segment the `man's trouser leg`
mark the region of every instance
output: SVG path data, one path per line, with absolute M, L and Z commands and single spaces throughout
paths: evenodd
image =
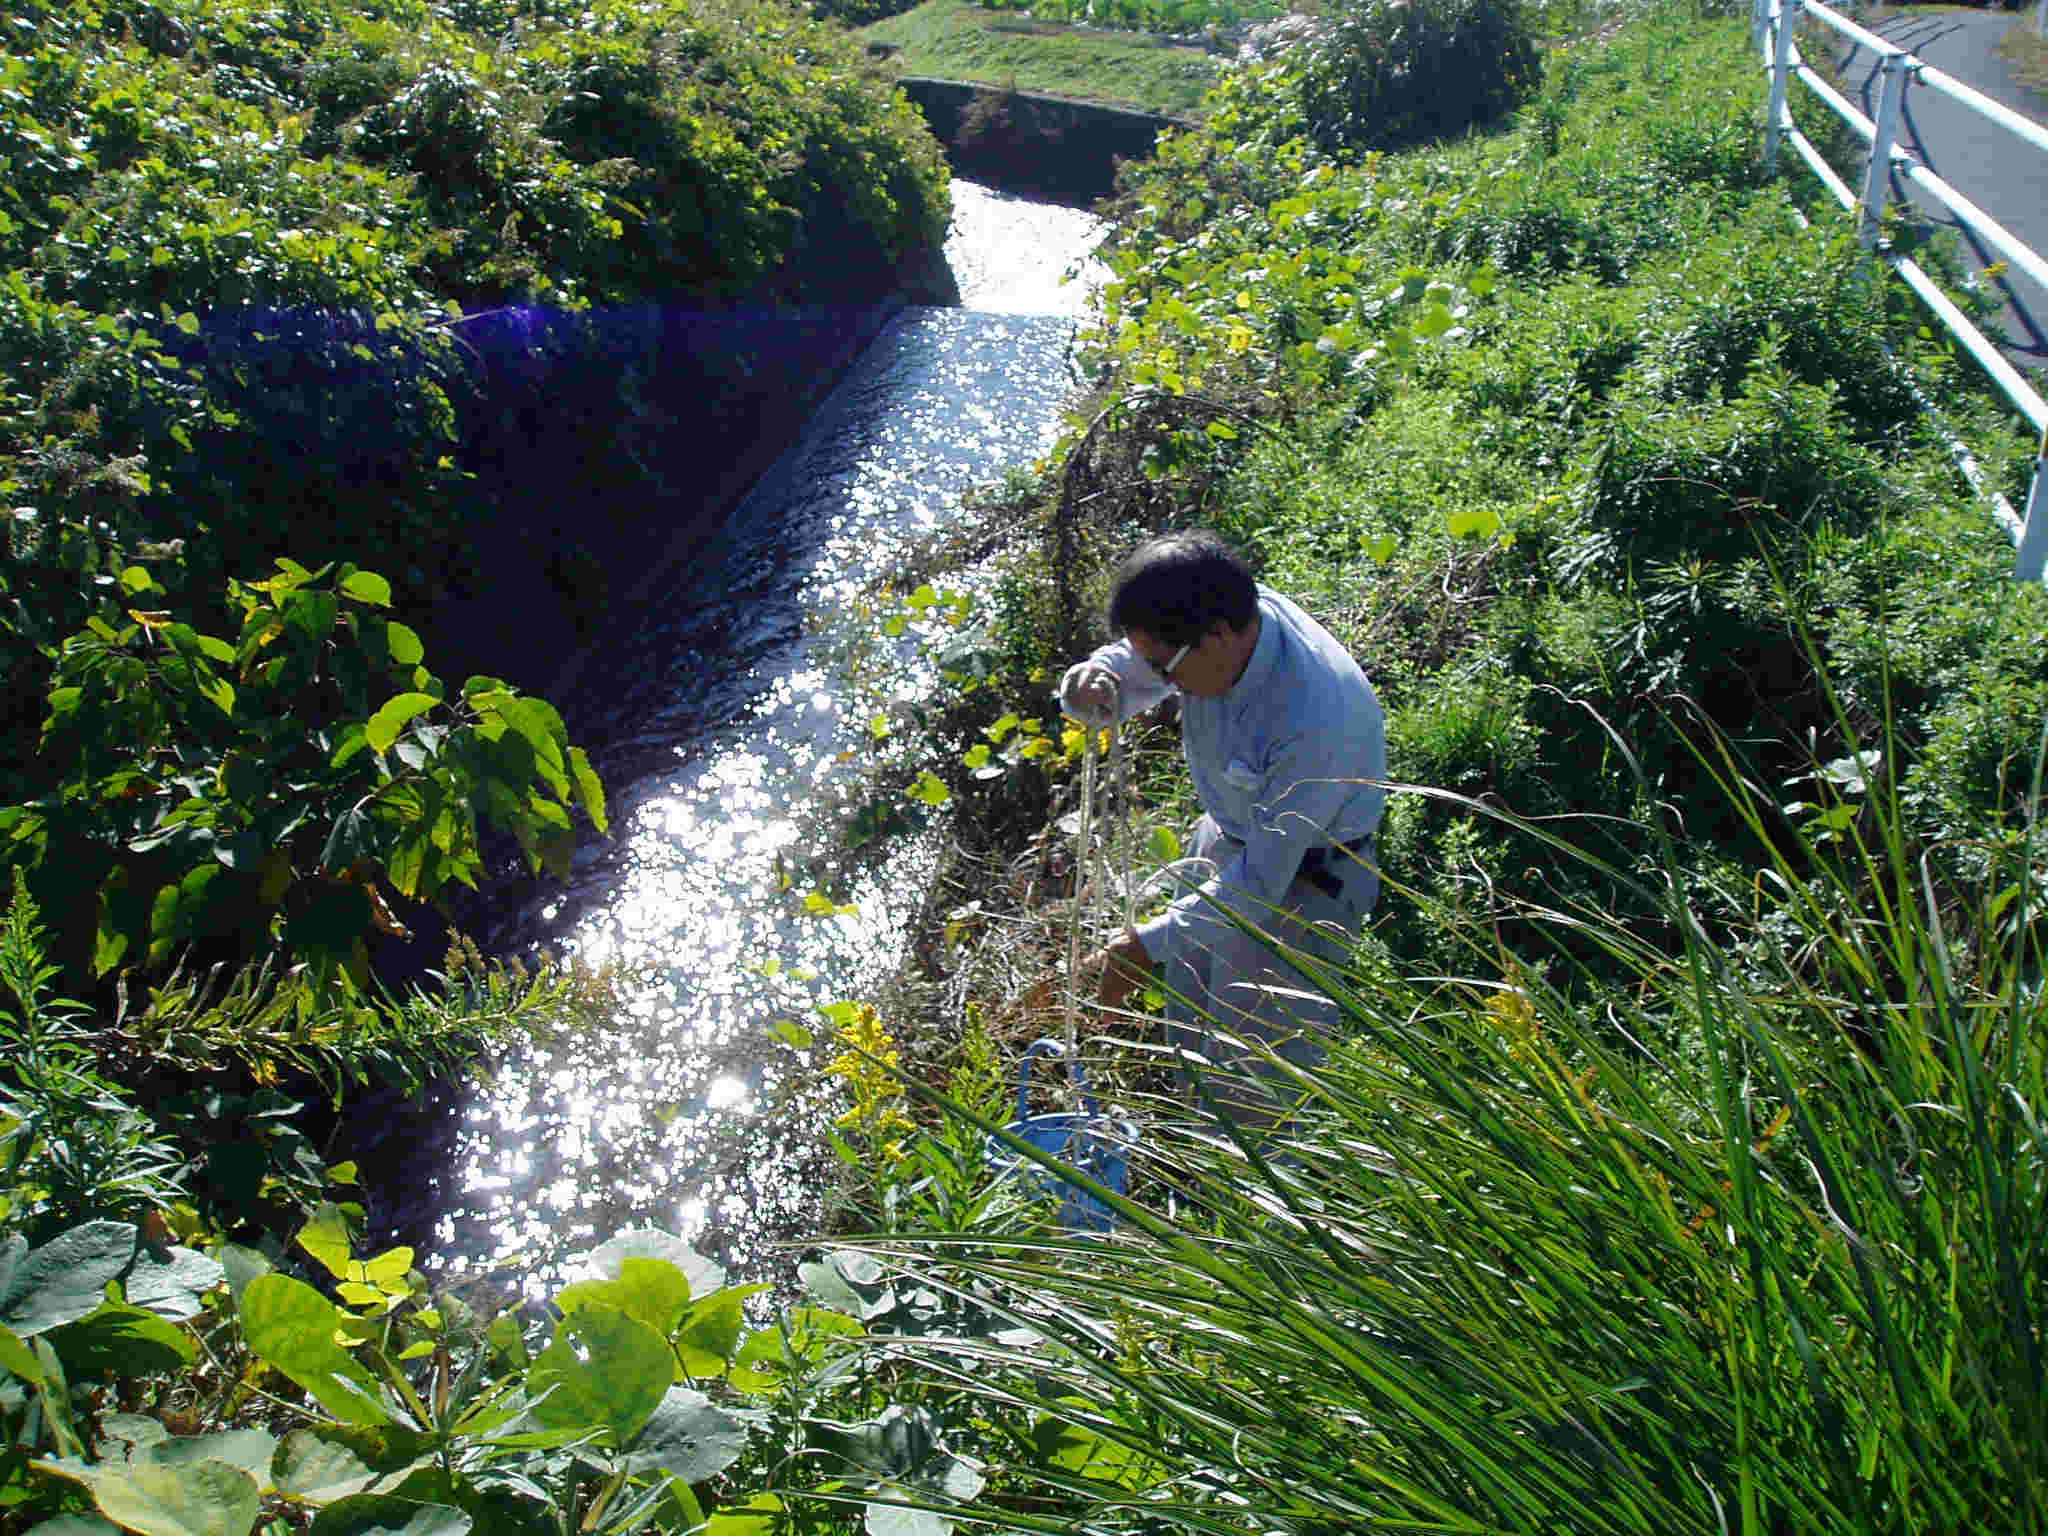
M 1327 881 L 1297 875 L 1278 911 L 1262 909 L 1242 914 L 1260 933 L 1248 932 L 1212 902 L 1196 917 L 1192 939 L 1166 968 L 1165 983 L 1174 1000 L 1169 1010 L 1169 1042 L 1206 1058 L 1205 1086 L 1226 1112 L 1241 1123 L 1268 1123 L 1287 1111 L 1293 1096 L 1282 1073 L 1262 1059 L 1251 1042 L 1260 1042 L 1296 1066 L 1313 1066 L 1323 1058 L 1323 1040 L 1335 1026 L 1337 1005 L 1314 992 L 1285 959 L 1271 951 L 1270 939 L 1322 962 L 1341 962 L 1377 890 L 1377 876 L 1368 865 L 1339 854 Z M 1196 831 L 1194 856 L 1214 868 L 1228 863 L 1242 849 L 1205 815 Z M 1192 1069 L 1183 1067 L 1183 1083 L 1192 1091 Z

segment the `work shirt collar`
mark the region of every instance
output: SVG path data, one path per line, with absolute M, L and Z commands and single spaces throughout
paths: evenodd
M 1238 707 L 1261 695 L 1271 681 L 1278 665 L 1281 646 L 1280 627 L 1266 611 L 1262 600 L 1259 612 L 1259 634 L 1253 653 L 1240 677 L 1224 697 L 1231 706 Z

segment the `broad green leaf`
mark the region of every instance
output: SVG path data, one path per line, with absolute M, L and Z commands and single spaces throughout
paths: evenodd
M 684 1357 L 683 1362 L 693 1375 L 714 1375 L 722 1372 L 738 1344 L 744 1325 L 744 1302 L 747 1297 L 765 1290 L 765 1286 L 726 1288 L 693 1304 L 676 1341 Z
M 473 1526 L 470 1515 L 451 1505 L 423 1502 L 388 1494 L 358 1494 L 328 1505 L 315 1519 L 311 1528 L 313 1536 L 466 1536 Z
M 105 1301 L 94 1313 L 51 1331 L 47 1336 L 70 1377 L 95 1377 L 110 1371 L 126 1376 L 173 1373 L 197 1359 L 197 1347 L 185 1332 L 155 1313 L 115 1301 Z
M 865 1472 L 901 1482 L 918 1481 L 928 1467 L 934 1467 L 947 1455 L 940 1441 L 938 1421 L 928 1410 L 896 1403 L 874 1419 L 855 1424 L 820 1419 L 811 1421 L 815 1443 L 823 1450 L 843 1458 Z
M 859 1318 L 870 1317 L 894 1305 L 894 1295 L 884 1266 L 871 1255 L 835 1249 L 798 1265 L 798 1277 L 808 1293 L 825 1307 Z
M 241 1312 L 245 1338 L 250 1348 L 308 1391 L 335 1417 L 349 1423 L 376 1423 L 388 1420 L 388 1414 L 372 1401 L 343 1387 L 335 1378 L 342 1377 L 371 1393 L 375 1388 L 366 1370 L 335 1342 L 334 1334 L 343 1320 L 339 1308 L 304 1283 L 273 1272 L 252 1280 L 244 1291 Z
M 822 1355 L 829 1341 L 861 1338 L 866 1331 L 859 1321 L 836 1310 L 810 1307 L 792 1308 L 784 1320 L 787 1333 L 785 1345 L 786 1357 L 816 1358 Z
M 402 667 L 417 667 L 424 657 L 424 647 L 416 631 L 405 625 L 394 621 L 388 624 L 386 632 L 389 651 L 393 663 Z
M 590 1306 L 563 1318 L 551 1343 L 527 1370 L 527 1393 L 536 1400 L 532 1417 L 547 1428 L 603 1428 L 615 1448 L 629 1443 L 659 1405 L 672 1380 L 672 1356 L 665 1340 L 643 1322 L 608 1307 Z
M 517 1317 L 509 1312 L 494 1319 L 487 1332 L 488 1341 L 493 1351 L 502 1356 L 516 1369 L 524 1369 L 529 1363 L 530 1357 L 526 1347 L 522 1328 Z
M 324 1425 L 287 1434 L 273 1463 L 278 1492 L 302 1502 L 318 1505 L 373 1490 L 380 1481 L 394 1485 L 431 1455 L 431 1444 L 425 1435 L 396 1426 L 350 1426 Z
M 1449 513 L 1447 519 L 1449 531 L 1453 537 L 1475 536 L 1482 538 L 1489 537 L 1499 530 L 1501 523 L 1499 513 L 1493 507 L 1483 506 L 1462 509 Z
M 753 1496 L 743 1503 L 714 1513 L 705 1527 L 702 1536 L 771 1536 L 784 1504 L 773 1493 L 761 1493 Z
M 277 1439 L 265 1430 L 250 1428 L 196 1436 L 171 1437 L 141 1449 L 132 1459 L 136 1465 L 146 1463 L 171 1467 L 186 1467 L 217 1461 L 241 1470 L 255 1482 L 260 1492 L 268 1492 L 271 1486 L 270 1469 L 278 1447 Z
M 107 1283 L 120 1279 L 136 1255 L 138 1231 L 132 1224 L 98 1220 L 76 1227 L 31 1252 L 18 1233 L 0 1245 L 0 1324 L 23 1340 L 93 1313 L 105 1300 Z
M 101 1444 L 97 1451 L 102 1460 L 113 1459 L 111 1452 L 120 1449 L 119 1459 L 131 1461 L 141 1458 L 151 1447 L 167 1443 L 171 1438 L 169 1430 L 157 1419 L 141 1414 L 117 1414 L 105 1415 L 101 1421 Z
M 948 802 L 951 797 L 950 788 L 929 769 L 922 771 L 917 780 L 905 791 L 906 796 L 935 808 Z
M 233 716 L 237 697 L 235 688 L 224 679 L 200 677 L 196 682 L 197 691 L 224 715 Z
M 942 1515 L 925 1510 L 870 1503 L 866 1508 L 863 1526 L 868 1536 L 949 1536 L 953 1524 Z M 885 1496 L 917 1496 L 905 1490 L 886 1487 L 878 1491 Z
M 347 1444 L 317 1430 L 296 1430 L 286 1437 L 276 1469 L 278 1491 L 298 1501 L 319 1505 L 371 1490 L 385 1476 L 374 1469 Z
M 336 768 L 344 766 L 357 755 L 368 748 L 369 742 L 364 725 L 359 722 L 350 722 L 342 727 L 338 741 L 330 760 L 330 766 Z
M 735 1461 L 746 1446 L 745 1427 L 713 1405 L 703 1393 L 681 1387 L 670 1387 L 622 1460 L 632 1475 L 663 1471 L 687 1483 L 699 1482 L 718 1473 Z
M 624 1259 L 618 1280 L 596 1279 L 575 1283 L 560 1289 L 552 1300 L 566 1314 L 591 1306 L 607 1307 L 637 1319 L 665 1338 L 674 1330 L 691 1298 L 688 1278 L 676 1265 L 666 1260 L 635 1256 Z
M 778 1331 L 771 1328 L 756 1331 L 745 1339 L 734 1356 L 726 1377 L 727 1385 L 739 1391 L 752 1395 L 763 1395 L 778 1392 L 787 1370 L 789 1358 Z
M 1124 1445 L 1085 1428 L 1048 1415 L 1033 1429 L 1031 1437 L 1040 1463 L 1097 1480 L 1117 1482 L 1136 1489 L 1147 1481 L 1145 1458 Z
M 274 1267 L 267 1257 L 255 1249 L 232 1243 L 222 1243 L 215 1252 L 222 1267 L 233 1305 L 239 1310 L 243 1295 L 249 1283 L 260 1275 L 271 1272 Z
M 368 814 L 360 808 L 351 807 L 336 817 L 322 851 L 321 864 L 326 870 L 345 871 L 360 859 L 373 858 L 376 852 L 376 826 Z
M 31 1384 L 40 1385 L 43 1379 L 43 1373 L 34 1353 L 17 1334 L 7 1327 L 0 1327 L 0 1366 Z
M 121 1536 L 120 1528 L 101 1516 L 71 1513 L 57 1516 L 33 1526 L 35 1536 Z
M 357 571 L 343 579 L 340 585 L 342 592 L 357 601 L 388 608 L 391 601 L 391 589 L 388 581 L 380 575 L 367 571 Z
M 346 1217 L 338 1206 L 329 1203 L 319 1206 L 296 1236 L 296 1243 L 337 1279 L 351 1278 L 352 1254 L 350 1233 Z
M 366 735 L 372 749 L 380 753 L 388 751 L 406 724 L 416 716 L 434 707 L 438 702 L 432 695 L 420 692 L 407 692 L 395 696 L 379 708 L 365 724 Z
M 646 1257 L 666 1260 L 680 1269 L 689 1282 L 691 1296 L 702 1297 L 723 1287 L 727 1280 L 722 1266 L 699 1254 L 679 1237 L 654 1229 L 634 1229 L 616 1235 L 594 1250 L 585 1261 L 591 1271 L 602 1278 L 617 1279 L 622 1277 L 624 1260 L 633 1257 Z
M 577 800 L 600 833 L 608 833 L 608 820 L 603 786 L 583 749 L 571 747 L 568 758 L 570 769 L 576 788 Z
M 1153 829 L 1147 840 L 1147 850 L 1151 857 L 1162 863 L 1170 863 L 1181 857 L 1181 842 L 1172 828 L 1163 825 Z
M 37 1461 L 39 1469 L 85 1484 L 102 1514 L 137 1536 L 248 1536 L 260 1512 L 261 1498 L 256 1481 L 240 1468 L 214 1459 L 176 1467 L 153 1463 L 92 1465 L 69 1459 Z
M 134 1265 L 123 1278 L 123 1294 L 128 1303 L 175 1320 L 194 1317 L 204 1310 L 203 1296 L 219 1287 L 226 1279 L 226 1270 L 217 1260 L 184 1246 L 157 1248 L 145 1245 L 137 1254 Z
M 40 1402 L 59 1456 L 83 1460 L 86 1450 L 79 1435 L 72 1410 L 70 1393 L 62 1363 L 46 1337 L 38 1336 L 31 1341 L 41 1378 Z

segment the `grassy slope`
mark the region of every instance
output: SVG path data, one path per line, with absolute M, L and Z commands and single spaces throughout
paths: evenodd
M 1038 22 L 1022 16 L 985 10 L 964 0 L 927 0 L 914 9 L 858 30 L 855 35 L 865 41 L 894 44 L 903 50 L 896 58 L 904 73 L 988 83 L 1179 115 L 1191 115 L 1216 75 L 1220 60 L 1199 47 L 1145 35 Z
M 1112 1337 L 1130 1353 L 1093 1371 L 1048 1372 L 1041 1343 L 976 1373 L 1156 1459 L 1158 1530 L 1221 1529 L 1201 1479 L 1226 1464 L 1243 1528 L 1880 1531 L 2042 1528 L 2039 1157 L 2022 1122 L 2043 1102 L 2037 935 L 2001 919 L 2028 858 L 2008 781 L 2033 763 L 2043 716 L 2042 593 L 2009 582 L 2010 551 L 1868 344 L 1887 332 L 2010 485 L 2011 423 L 1915 338 L 1918 310 L 1854 276 L 1853 248 L 1792 219 L 1797 180 L 1756 174 L 1761 86 L 1736 24 L 1645 28 L 1552 69 L 1549 95 L 1511 130 L 1348 170 L 1306 169 L 1219 101 L 1211 140 L 1170 143 L 1123 211 L 1102 349 L 1151 400 L 1087 470 L 1083 559 L 1113 560 L 1143 525 L 1217 523 L 1341 634 L 1383 687 L 1394 776 L 1473 796 L 1461 804 L 1398 795 L 1380 850 L 1391 884 L 1345 1007 L 1355 1043 L 1293 1152 L 1305 1177 L 1188 1153 L 1207 1187 L 1177 1229 L 1069 1258 L 1022 1245 L 968 1261 L 974 1279 L 1034 1288 L 1022 1308 L 1084 1361 Z M 986 879 L 932 905 L 975 899 L 994 939 L 945 978 L 948 999 L 1030 974 L 1033 921 L 1050 970 L 1067 916 L 1004 911 Z M 1460 325 L 1396 353 L 1386 344 L 1409 267 L 1446 283 Z M 1690 756 L 1708 719 L 1772 765 L 1731 790 Z M 1811 771 L 1882 717 L 1888 783 Z M 1222 410 L 1267 412 L 1254 432 L 1212 461 L 1201 439 Z M 1640 783 L 1588 711 L 1659 752 Z M 1477 797 L 1550 818 L 1541 835 L 1504 837 Z M 1626 903 L 1584 857 L 1616 858 L 1658 900 Z M 954 831 L 1002 790 L 956 780 Z M 1812 642 L 1846 719 L 1803 671 Z M 1773 804 L 1841 794 L 1841 818 Z M 1277 1190 L 1259 1209 L 1231 1209 L 1246 1183 Z M 1188 808 L 1148 804 L 1140 828 Z
M 2020 83 L 2035 91 L 2048 93 L 2048 40 L 2037 31 L 2035 19 L 2029 17 L 2014 23 L 2000 44 L 1999 53 Z

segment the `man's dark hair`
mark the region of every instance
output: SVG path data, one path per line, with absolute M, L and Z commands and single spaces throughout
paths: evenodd
M 1134 629 L 1173 647 L 1198 641 L 1220 621 L 1237 630 L 1249 625 L 1257 615 L 1257 591 L 1254 577 L 1242 556 L 1215 534 L 1201 529 L 1165 534 L 1147 541 L 1125 558 L 1116 575 L 1107 611 L 1108 630 L 1120 636 Z

